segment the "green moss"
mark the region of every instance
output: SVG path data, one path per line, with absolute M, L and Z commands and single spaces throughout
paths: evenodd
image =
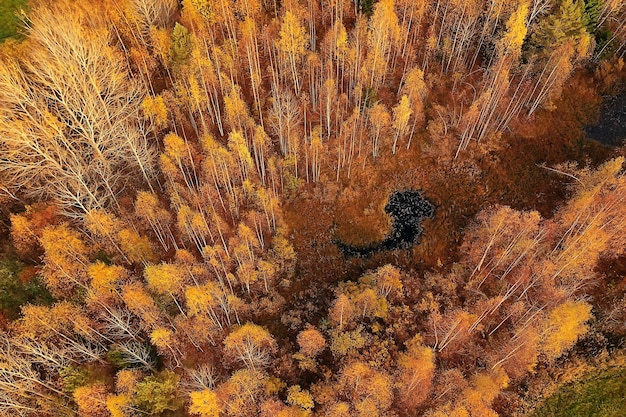
M 114 348 L 107 352 L 106 357 L 107 361 L 113 365 L 117 369 L 122 369 L 130 366 L 123 353 L 121 350 Z
M 27 303 L 36 304 L 50 304 L 53 300 L 50 294 L 36 276 L 28 277 L 26 269 L 20 261 L 8 254 L 3 254 L 0 258 L 0 312 L 8 318 L 13 319 L 17 318 L 19 314 L 21 306 Z
M 626 408 L 626 369 L 610 369 L 598 373 L 581 382 L 566 385 L 555 394 L 544 401 L 538 409 L 531 413 L 529 417 L 569 417 L 574 416 L 597 417 L 622 417 Z
M 24 10 L 27 8 L 27 0 L 0 0 L 0 43 L 11 37 L 15 37 L 19 35 L 19 30 L 21 26 L 21 23 L 18 15 L 21 9 Z
M 378 0 L 359 0 L 358 3 L 358 8 L 359 12 L 367 16 L 367 17 L 371 17 L 373 13 L 374 6 L 377 1 Z
M 62 378 L 63 390 L 64 391 L 71 394 L 79 387 L 87 385 L 89 378 L 89 373 L 86 368 L 78 367 L 71 365 L 64 368 L 59 371 Z
M 362 92 L 362 103 L 361 108 L 363 109 L 367 109 L 372 107 L 378 100 L 378 95 L 377 91 L 373 88 L 369 87 L 363 87 Z

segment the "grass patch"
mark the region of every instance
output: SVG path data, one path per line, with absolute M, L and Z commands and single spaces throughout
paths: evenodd
M 27 0 L 0 0 L 0 43 L 12 37 L 16 37 L 21 26 L 21 22 L 17 14 L 20 9 L 27 9 Z
M 570 417 L 574 416 L 597 417 L 623 417 L 626 409 L 626 369 L 620 368 L 613 368 L 593 374 L 590 378 L 580 382 L 568 384 L 563 387 L 553 395 L 545 400 L 540 407 L 532 412 L 528 417 Z

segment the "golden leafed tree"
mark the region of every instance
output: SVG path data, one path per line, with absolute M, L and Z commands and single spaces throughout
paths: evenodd
M 272 335 L 262 327 L 251 323 L 247 323 L 232 332 L 224 341 L 224 352 L 227 358 L 243 363 L 248 368 L 254 370 L 264 367 L 268 365 L 272 355 L 276 352 L 278 347 Z
M 583 301 L 567 301 L 552 310 L 548 315 L 545 321 L 543 334 L 540 343 L 540 349 L 551 359 L 558 357 L 567 349 L 571 347 L 589 328 L 585 323 L 592 317 L 591 312 L 591 306 Z
M 218 417 L 221 410 L 219 399 L 215 391 L 208 389 L 203 390 L 190 393 L 191 404 L 189 410 L 192 414 L 196 414 L 202 417 Z
M 409 409 L 414 409 L 425 402 L 429 395 L 431 389 L 435 366 L 434 360 L 435 356 L 432 349 L 423 345 L 420 337 L 416 336 L 407 343 L 407 348 L 406 352 L 400 355 L 398 361 L 398 366 L 399 372 L 397 384 L 402 404 Z

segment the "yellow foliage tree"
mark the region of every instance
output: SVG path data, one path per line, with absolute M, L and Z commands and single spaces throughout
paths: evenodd
M 73 396 L 78 408 L 79 415 L 82 417 L 108 417 L 109 415 L 106 403 L 107 389 L 105 385 L 101 383 L 79 387 L 74 391 Z
M 462 410 L 460 415 L 466 415 L 468 410 L 472 416 L 497 417 L 497 413 L 491 409 L 491 404 L 502 389 L 508 387 L 509 378 L 502 368 L 497 367 L 493 372 L 477 374 L 473 379 L 472 385 L 464 391 L 463 396 L 465 403 L 461 408 Z
M 138 263 L 145 263 L 155 261 L 156 257 L 153 251 L 149 240 L 144 236 L 142 236 L 134 230 L 130 228 L 124 228 L 119 231 L 118 236 L 122 252 L 126 255 L 131 262 Z
M 144 270 L 144 276 L 149 288 L 159 294 L 164 295 L 178 293 L 182 288 L 187 272 L 184 266 L 176 264 L 163 263 L 156 265 L 148 265 Z
M 146 329 L 153 329 L 157 324 L 159 322 L 160 316 L 158 308 L 154 300 L 140 283 L 126 284 L 122 289 L 122 297 L 126 305 L 131 312 L 140 317 L 142 326 Z
M 132 406 L 132 400 L 130 394 L 119 394 L 117 395 L 111 395 L 107 397 L 106 402 L 106 407 L 109 412 L 111 417 L 129 417 L 133 415 L 131 410 Z
M 11 228 L 11 238 L 15 247 L 20 255 L 26 257 L 36 250 L 39 238 L 46 227 L 56 224 L 58 211 L 54 205 L 40 204 L 27 206 L 25 213 L 15 214 L 10 214 Z
M 166 357 L 172 358 L 178 366 L 179 362 L 177 360 L 179 355 L 181 354 L 175 345 L 174 333 L 171 330 L 164 327 L 157 327 L 151 332 L 150 336 L 150 340 L 152 344 L 156 347 L 158 352 L 162 355 Z
M 108 265 L 98 260 L 96 263 L 92 264 L 88 267 L 88 273 L 91 279 L 90 292 L 91 290 L 91 297 L 96 299 L 101 298 L 109 298 L 113 293 L 117 291 L 117 287 L 122 280 L 127 276 L 127 272 L 123 267 L 115 265 Z
M 259 371 L 246 369 L 243 369 L 236 372 L 223 384 L 217 388 L 217 393 L 223 407 L 224 415 L 236 417 L 254 415 L 258 407 L 257 402 L 262 393 L 264 378 L 263 374 Z
M 279 50 L 283 53 L 285 57 L 292 75 L 295 93 L 298 94 L 301 88 L 298 67 L 304 55 L 308 42 L 308 37 L 305 28 L 301 25 L 300 21 L 292 12 L 288 11 L 285 14 L 282 22 L 277 45 Z
M 43 271 L 46 284 L 51 293 L 58 297 L 69 296 L 76 287 L 85 287 L 87 279 L 88 249 L 78 232 L 65 223 L 58 226 L 47 227 L 43 232 L 41 237 L 40 242 L 44 250 L 44 267 Z
M 203 417 L 218 417 L 221 409 L 218 396 L 216 392 L 210 389 L 204 389 L 206 390 L 193 392 L 190 393 L 190 399 L 191 403 L 189 407 L 189 412 L 193 414 L 197 414 Z
M 430 391 L 435 368 L 434 359 L 434 353 L 432 349 L 423 345 L 420 335 L 416 336 L 407 343 L 407 351 L 399 356 L 398 361 L 399 376 L 396 383 L 399 390 L 400 400 L 407 409 L 414 409 L 423 403 L 428 397 Z
M 315 356 L 326 347 L 326 341 L 324 337 L 320 331 L 312 327 L 307 329 L 300 332 L 297 336 L 297 341 L 300 348 L 300 352 L 310 357 L 314 357 Z
M 117 392 L 126 394 L 134 392 L 136 387 L 137 383 L 141 381 L 144 375 L 137 369 L 121 369 L 116 375 L 115 387 Z
M 392 146 L 392 153 L 395 154 L 398 140 L 403 137 L 407 133 L 407 129 L 409 122 L 409 120 L 413 112 L 410 101 L 407 95 L 403 95 L 400 100 L 398 104 L 393 108 L 393 120 L 392 124 L 394 131 L 394 138 Z
M 143 100 L 142 104 L 142 108 L 146 116 L 152 120 L 157 128 L 162 128 L 166 126 L 168 122 L 168 114 L 166 106 L 162 96 L 160 94 L 156 96 L 148 96 Z
M 224 353 L 227 358 L 241 362 L 247 367 L 254 370 L 267 366 L 272 356 L 277 350 L 277 345 L 272 335 L 262 327 L 251 323 L 247 323 L 229 334 L 224 341 Z
M 345 366 L 341 372 L 338 383 L 339 390 L 352 402 L 353 406 L 358 408 L 369 409 L 377 414 L 385 412 L 391 405 L 393 398 L 392 385 L 391 378 L 387 375 L 374 369 L 368 365 L 359 361 L 355 361 Z M 362 402 L 367 400 L 367 404 Z
M 392 48 L 400 39 L 401 30 L 398 18 L 394 9 L 394 0 L 381 0 L 375 4 L 373 14 L 369 21 L 368 40 L 367 72 L 369 76 L 365 84 L 373 88 L 377 88 L 384 82 L 388 69 Z
M 540 350 L 548 356 L 548 358 L 553 359 L 559 356 L 566 350 L 573 346 L 580 336 L 586 333 L 588 327 L 585 323 L 592 317 L 591 312 L 591 305 L 583 301 L 573 301 L 569 300 L 558 306 L 551 311 L 545 321 L 544 328 L 540 345 Z
M 377 289 L 380 295 L 387 297 L 390 295 L 399 295 L 402 290 L 401 274 L 399 269 L 389 264 L 378 269 L 375 273 L 375 278 Z
M 352 322 L 354 320 L 355 312 L 354 306 L 350 299 L 344 294 L 340 294 L 336 299 L 330 309 L 329 313 L 329 317 L 331 321 L 338 326 L 339 330 L 342 330 L 345 325 L 349 326 Z
M 308 390 L 302 390 L 299 385 L 295 385 L 290 387 L 287 391 L 287 403 L 291 405 L 299 407 L 305 410 L 311 410 L 315 404 L 313 398 Z

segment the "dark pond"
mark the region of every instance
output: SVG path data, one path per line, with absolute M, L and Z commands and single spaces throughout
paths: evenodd
M 390 197 L 385 207 L 385 211 L 389 214 L 392 220 L 392 229 L 388 236 L 382 241 L 364 247 L 352 246 L 337 241 L 337 244 L 344 256 L 349 257 L 358 256 L 362 257 L 367 256 L 375 252 L 396 249 L 409 249 L 413 244 L 417 243 L 419 237 L 423 231 L 421 223 L 424 219 L 432 217 L 434 213 L 434 206 L 427 200 L 422 195 L 419 191 L 408 190 L 394 192 Z
M 588 138 L 610 146 L 621 146 L 626 138 L 626 91 L 618 95 L 604 97 L 599 120 L 596 124 L 586 126 L 585 129 Z

